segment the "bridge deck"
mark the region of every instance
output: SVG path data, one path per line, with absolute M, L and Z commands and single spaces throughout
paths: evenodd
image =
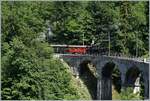
M 150 62 L 147 58 L 146 60 L 143 58 L 139 58 L 133 57 L 135 58 L 126 57 L 112 56 L 102 55 L 98 55 L 84 54 L 60 54 L 58 53 L 54 55 L 58 56 L 56 55 L 63 56 L 67 56 L 80 57 L 90 57 L 88 56 L 93 57 L 107 57 L 120 59 L 131 60 L 133 60 L 139 62 L 150 63 Z

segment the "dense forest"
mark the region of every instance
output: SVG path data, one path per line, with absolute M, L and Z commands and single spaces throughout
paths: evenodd
M 50 46 L 50 44 L 59 44 L 86 45 L 90 45 L 94 41 L 96 45 L 108 47 L 107 42 L 103 42 L 103 40 L 107 39 L 109 34 L 111 40 L 110 42 L 111 52 L 120 53 L 128 55 L 132 55 L 140 57 L 148 56 L 149 47 L 149 2 L 145 1 L 102 1 L 55 1 L 51 2 L 45 1 L 32 2 L 26 1 L 2 1 L 1 6 L 1 16 L 2 20 L 1 23 L 2 27 L 1 46 L 2 47 L 1 51 L 2 57 L 1 56 L 2 84 L 2 99 L 15 99 L 13 100 L 22 99 L 81 99 L 82 96 L 76 92 L 75 88 L 71 84 L 70 86 L 71 77 L 65 66 L 58 60 L 53 58 L 53 50 Z

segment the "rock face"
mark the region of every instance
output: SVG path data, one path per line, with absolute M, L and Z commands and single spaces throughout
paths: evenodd
M 135 81 L 135 86 L 133 92 L 134 94 L 139 93 L 140 93 L 140 76 L 138 76 Z

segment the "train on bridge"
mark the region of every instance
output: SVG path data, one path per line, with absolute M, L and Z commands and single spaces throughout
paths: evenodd
M 54 48 L 54 52 L 56 53 L 67 54 L 98 54 L 107 55 L 108 53 L 108 48 L 101 48 L 97 45 L 52 45 L 50 46 Z

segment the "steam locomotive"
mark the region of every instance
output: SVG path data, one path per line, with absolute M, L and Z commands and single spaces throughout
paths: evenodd
M 67 54 L 103 54 L 103 55 L 107 54 L 108 50 L 107 48 L 102 48 L 97 45 L 52 45 L 50 46 L 54 48 L 54 52 L 56 53 Z

